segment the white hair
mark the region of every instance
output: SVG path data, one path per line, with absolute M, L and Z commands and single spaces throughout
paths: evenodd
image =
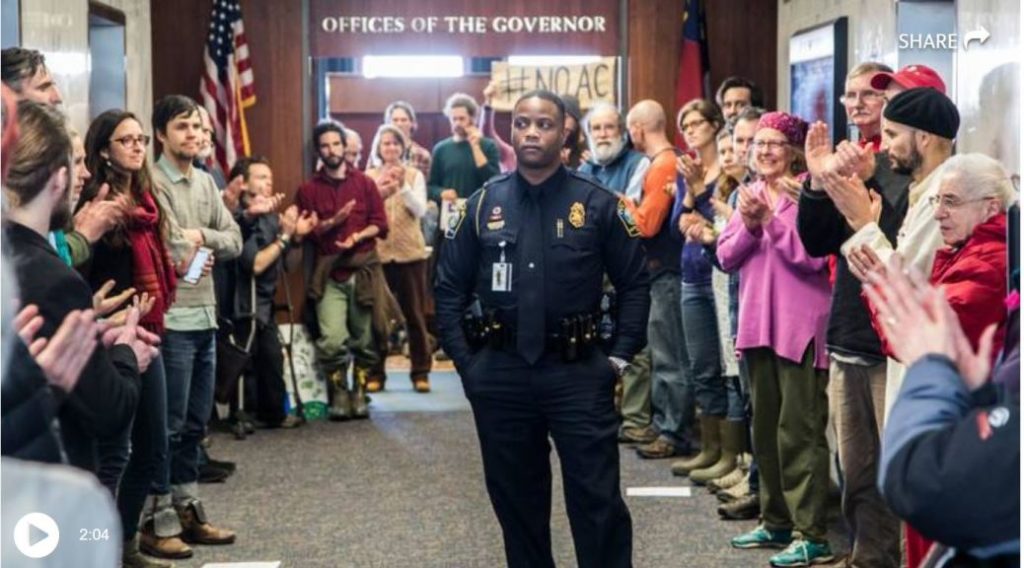
M 1000 203 L 1001 209 L 1005 210 L 1018 199 L 1018 193 L 1006 168 L 998 161 L 984 154 L 979 153 L 955 154 L 943 164 L 945 178 L 957 181 L 964 192 L 966 197 L 970 199 L 979 199 L 991 196 L 996 197 Z

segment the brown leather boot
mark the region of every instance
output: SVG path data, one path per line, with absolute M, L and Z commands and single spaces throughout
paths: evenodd
M 178 535 L 166 537 L 157 536 L 152 521 L 144 523 L 138 534 L 139 544 L 139 550 L 143 553 L 152 557 L 170 559 L 184 559 L 193 557 L 193 551 Z
M 208 522 L 201 503 L 193 502 L 181 508 L 176 506 L 183 529 L 182 536 L 183 541 L 193 544 L 222 545 L 235 543 L 236 534 L 232 531 L 215 527 Z
M 147 557 L 140 550 L 140 537 L 137 532 L 134 538 L 123 543 L 121 564 L 122 568 L 173 568 L 173 564 L 164 562 Z

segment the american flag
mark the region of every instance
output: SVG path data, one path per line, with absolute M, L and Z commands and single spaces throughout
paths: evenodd
M 223 172 L 228 172 L 238 158 L 250 155 L 250 145 L 243 110 L 255 104 L 254 80 L 242 18 L 240 6 L 237 0 L 214 0 L 209 32 L 204 57 L 204 70 L 200 88 L 203 105 L 210 114 L 215 132 L 214 137 L 216 147 L 215 158 Z

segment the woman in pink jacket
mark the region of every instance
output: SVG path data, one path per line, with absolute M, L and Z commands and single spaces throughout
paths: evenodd
M 811 258 L 803 247 L 796 229 L 798 178 L 804 169 L 801 150 L 808 125 L 800 118 L 780 112 L 770 112 L 761 118 L 752 148 L 758 180 L 741 189 L 738 207 L 718 241 L 717 255 L 724 270 L 740 272 L 739 328 L 736 344 L 751 380 L 754 410 L 753 429 L 755 457 L 759 465 L 762 524 L 750 532 L 732 539 L 735 548 L 786 548 L 770 559 L 773 566 L 802 566 L 830 561 L 832 554 L 827 540 L 826 501 L 829 478 L 829 452 L 825 436 L 828 413 L 827 394 L 828 367 L 825 338 L 830 296 L 826 259 Z

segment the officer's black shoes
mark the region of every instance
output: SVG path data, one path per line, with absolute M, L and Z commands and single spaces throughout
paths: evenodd
M 646 459 L 662 459 L 685 455 L 684 451 L 671 442 L 659 437 L 650 443 L 637 448 L 637 452 L 640 457 Z
M 655 441 L 658 436 L 657 432 L 650 426 L 644 427 L 624 427 L 620 429 L 618 436 L 618 442 L 628 444 L 649 444 Z

